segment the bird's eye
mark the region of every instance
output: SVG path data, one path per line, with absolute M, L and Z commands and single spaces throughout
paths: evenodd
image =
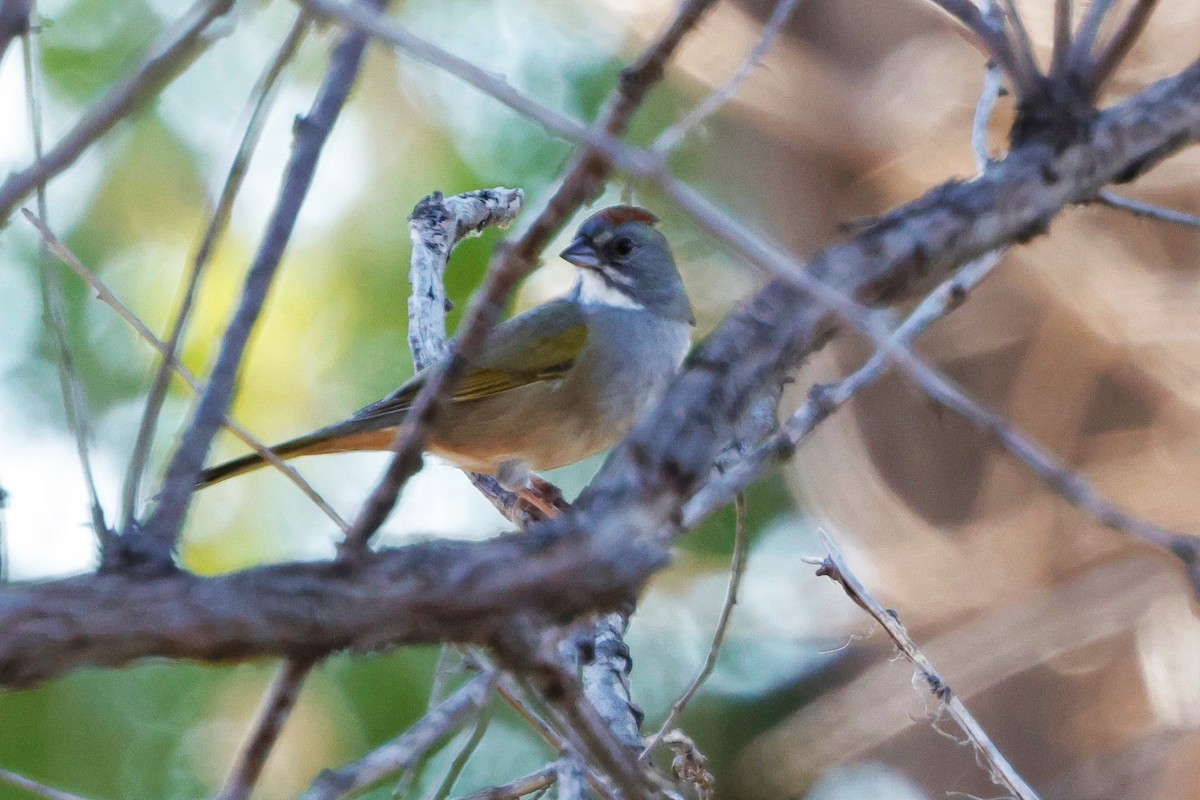
M 620 256 L 628 256 L 633 250 L 635 246 L 633 240 L 628 237 L 623 237 L 615 240 L 613 247 L 616 254 Z

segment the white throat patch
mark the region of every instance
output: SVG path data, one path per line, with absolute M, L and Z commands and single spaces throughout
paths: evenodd
M 589 269 L 582 269 L 580 273 L 579 301 L 585 305 L 596 305 L 637 310 L 645 310 L 644 306 L 632 299 L 623 292 L 613 287 L 598 273 Z

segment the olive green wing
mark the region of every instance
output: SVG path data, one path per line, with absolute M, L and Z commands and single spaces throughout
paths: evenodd
M 451 404 L 489 397 L 527 385 L 561 379 L 571 368 L 587 341 L 588 332 L 584 317 L 577 304 L 564 300 L 556 300 L 517 316 L 499 325 L 488 338 L 479 355 L 450 398 Z M 390 395 L 356 413 L 349 422 L 372 420 L 407 413 L 431 371 L 425 368 Z

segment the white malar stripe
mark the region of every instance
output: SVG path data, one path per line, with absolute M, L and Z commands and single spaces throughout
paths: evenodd
M 631 298 L 623 292 L 611 286 L 597 272 L 584 268 L 580 273 L 580 287 L 578 296 L 581 303 L 587 305 L 599 305 L 637 310 L 645 310 L 644 306 Z

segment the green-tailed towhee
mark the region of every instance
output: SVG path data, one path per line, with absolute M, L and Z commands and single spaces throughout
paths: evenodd
M 654 226 L 658 219 L 648 211 L 630 206 L 613 206 L 597 212 L 581 225 L 573 242 L 560 256 L 581 270 L 570 294 L 540 305 L 497 326 L 428 432 L 427 450 L 469 471 L 495 474 L 509 488 L 521 488 L 531 478 L 531 472 L 573 463 L 611 446 L 628 432 L 638 415 L 661 394 L 688 351 L 694 315 L 665 237 Z M 324 453 L 387 449 L 430 371 L 422 370 L 387 397 L 342 421 L 271 448 L 282 458 Z M 265 465 L 263 458 L 253 453 L 203 471 L 198 485 L 204 486 Z

